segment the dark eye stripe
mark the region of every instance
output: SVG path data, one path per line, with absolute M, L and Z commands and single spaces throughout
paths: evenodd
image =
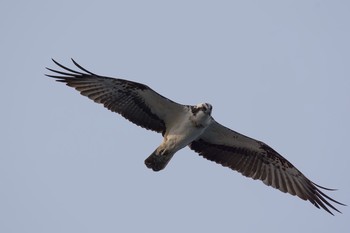
M 191 110 L 194 116 L 195 115 L 196 115 L 200 109 L 201 108 L 197 108 L 196 106 L 191 106 Z

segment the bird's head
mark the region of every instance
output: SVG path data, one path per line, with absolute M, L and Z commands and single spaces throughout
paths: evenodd
M 200 103 L 202 104 L 198 104 L 197 107 L 205 113 L 209 115 L 211 115 L 212 109 L 212 105 L 208 103 Z
M 193 115 L 197 115 L 199 113 L 204 113 L 204 115 L 209 115 L 210 117 L 212 110 L 212 105 L 208 103 L 201 103 L 191 107 L 191 112 L 192 110 Z
M 207 103 L 202 103 L 191 107 L 192 116 L 190 118 L 192 122 L 193 122 L 195 126 L 201 128 L 206 127 L 210 124 L 211 120 L 212 105 L 211 105 Z

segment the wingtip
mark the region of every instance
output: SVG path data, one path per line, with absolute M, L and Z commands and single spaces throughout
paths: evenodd
M 56 65 L 60 66 L 62 65 L 53 58 L 51 58 L 51 59 Z M 72 58 L 71 57 L 71 61 L 75 64 L 76 64 L 75 60 Z
M 311 183 L 319 188 L 329 191 L 338 191 L 338 189 L 328 188 L 325 187 L 317 184 L 311 181 L 310 180 Z
M 80 69 L 80 66 L 72 57 L 71 60 L 75 66 L 79 67 Z
M 60 64 L 53 58 L 50 59 L 57 65 Z

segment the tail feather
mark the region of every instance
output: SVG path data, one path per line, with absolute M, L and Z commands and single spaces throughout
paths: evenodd
M 145 160 L 145 164 L 146 166 L 154 171 L 159 171 L 165 168 L 173 156 L 175 154 L 173 153 L 166 154 L 168 153 L 159 154 L 157 153 L 157 149 Z

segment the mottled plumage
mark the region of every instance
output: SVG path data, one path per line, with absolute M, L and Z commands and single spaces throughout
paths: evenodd
M 118 113 L 130 121 L 144 128 L 162 133 L 164 139 L 162 143 L 145 161 L 146 166 L 155 171 L 163 170 L 177 151 L 187 146 L 205 158 L 237 171 L 245 176 L 260 180 L 267 185 L 299 197 L 304 200 L 308 200 L 318 208 L 322 208 L 331 214 L 330 209 L 340 212 L 331 202 L 341 205 L 345 205 L 322 193 L 321 189 L 330 190 L 313 183 L 287 160 L 274 150 L 263 142 L 250 138 L 225 127 L 215 121 L 211 115 L 212 107 L 209 103 L 198 104 L 194 106 L 182 105 L 170 100 L 154 91 L 146 85 L 136 82 L 97 75 L 83 68 L 73 60 L 71 61 L 82 71 L 76 71 L 66 67 L 53 60 L 63 71 L 46 68 L 56 74 L 46 76 L 56 78 L 58 82 L 63 82 L 79 91 L 83 95 L 98 103 L 102 104 L 111 111 Z

